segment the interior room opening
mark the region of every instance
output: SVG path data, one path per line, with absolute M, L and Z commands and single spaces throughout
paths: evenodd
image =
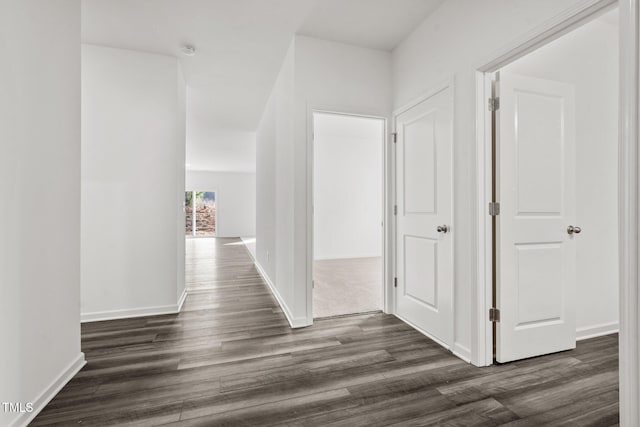
M 494 306 L 499 310 L 494 331 L 494 355 L 497 362 L 506 362 L 575 348 L 578 341 L 595 339 L 582 345 L 602 347 L 604 357 L 609 357 L 612 378 L 617 377 L 618 288 L 618 51 L 611 46 L 618 46 L 618 11 L 615 7 L 563 36 L 502 68 L 493 76 L 494 96 L 499 99 L 494 116 L 493 202 L 499 203 L 499 213 L 494 216 Z
M 383 152 L 385 136 L 385 123 L 383 119 L 323 112 L 314 112 L 313 117 L 313 260 L 313 315 L 318 318 L 382 310 L 383 304 L 383 233 L 384 173 Z

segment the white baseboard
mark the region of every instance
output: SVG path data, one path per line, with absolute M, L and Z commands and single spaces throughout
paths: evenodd
M 576 340 L 579 341 L 597 337 L 611 334 L 619 332 L 619 322 L 612 322 L 610 323 L 604 324 L 581 328 L 578 328 L 576 332 Z
M 310 326 L 306 318 L 294 318 L 292 313 L 288 306 L 284 300 L 279 293 L 277 289 L 258 261 L 256 260 L 254 263 L 258 271 L 265 281 L 268 287 L 280 306 L 287 320 L 292 328 L 300 328 Z
M 21 413 L 10 425 L 11 427 L 26 426 L 32 421 L 60 391 L 82 368 L 86 363 L 84 353 L 80 353 L 50 384 L 46 389 L 42 391 L 36 399 L 32 401 L 33 405 L 33 411 L 29 413 Z
M 454 355 L 468 363 L 471 363 L 471 350 L 461 344 L 456 342 L 453 346 L 451 350 Z
M 256 248 L 256 241 L 255 237 L 240 237 L 241 240 L 254 262 L 256 261 L 256 256 L 255 252 Z
M 181 311 L 187 296 L 187 289 L 185 288 L 182 293 L 178 301 L 177 306 L 177 312 L 175 313 L 180 313 Z
M 81 323 L 100 321 L 112 320 L 150 316 L 170 314 L 178 314 L 181 310 L 187 295 L 187 290 L 185 289 L 177 303 L 172 305 L 139 308 L 107 311 L 86 313 L 81 313 Z

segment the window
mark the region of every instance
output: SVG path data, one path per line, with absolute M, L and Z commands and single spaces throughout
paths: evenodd
M 187 191 L 185 194 L 185 235 L 192 237 L 213 237 L 216 233 L 216 199 L 215 192 L 209 191 Z

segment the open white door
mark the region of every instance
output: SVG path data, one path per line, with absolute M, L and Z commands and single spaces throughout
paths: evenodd
M 576 260 L 575 233 L 568 227 L 575 226 L 575 134 L 573 85 L 516 75 L 502 71 L 498 77 L 500 103 L 497 116 L 498 180 L 498 198 L 500 205 L 498 234 L 497 301 L 500 317 L 497 327 L 496 358 L 499 363 L 575 348 L 576 325 L 575 314 Z
M 453 114 L 452 87 L 447 87 L 396 117 L 397 144 L 396 150 L 397 202 L 397 264 L 396 315 L 449 347 L 453 344 L 453 266 L 452 257 L 453 239 L 451 234 L 452 204 L 452 144 Z

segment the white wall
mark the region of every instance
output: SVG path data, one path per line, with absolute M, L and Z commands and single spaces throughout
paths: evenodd
M 618 163 L 618 53 L 614 46 L 618 46 L 618 27 L 607 22 L 611 18 L 615 24 L 617 9 L 603 19 L 593 21 L 506 67 L 509 72 L 573 84 L 575 89 L 576 112 L 577 170 L 577 213 L 576 224 L 582 227 L 583 231 L 576 239 L 577 251 L 577 293 L 576 308 L 578 337 L 617 329 L 618 317 L 618 201 L 617 197 Z
M 223 129 L 210 124 L 210 118 L 198 116 L 190 112 L 187 121 L 187 138 L 186 157 L 187 169 L 204 171 L 255 173 L 256 167 L 256 135 L 254 131 L 231 129 Z M 190 88 L 187 93 L 187 97 L 193 96 L 194 89 Z
M 333 114 L 315 113 L 313 126 L 314 138 L 314 238 L 314 260 L 327 259 L 373 257 L 382 257 L 383 183 L 383 151 L 385 125 L 383 120 Z
M 184 86 L 177 59 L 172 57 L 90 45 L 82 45 L 82 221 L 81 248 L 82 314 L 84 320 L 176 311 L 179 291 L 184 288 L 184 247 L 180 242 L 184 240 L 184 172 L 185 130 Z
M 33 403 L 35 412 L 23 414 L 0 411 L 0 426 L 25 425 L 84 364 L 84 357 L 80 351 L 80 91 L 80 0 L 45 2 L 34 0 L 5 0 L 0 3 L 0 51 L 4 52 L 0 71 L 0 205 L 0 323 L 3 327 L 0 355 L 0 402 Z
M 286 315 L 292 322 L 293 281 L 293 158 L 294 104 L 295 40 L 289 48 L 273 90 L 268 101 L 257 132 L 256 183 L 256 262 L 268 279 L 281 304 Z
M 186 191 L 216 191 L 216 237 L 224 237 L 255 236 L 256 228 L 256 175 L 251 173 L 212 172 L 195 171 L 187 171 L 186 178 Z
M 307 246 L 311 224 L 307 204 L 311 197 L 308 157 L 311 148 L 311 114 L 313 109 L 385 117 L 389 116 L 391 100 L 390 79 L 390 52 L 364 48 L 302 36 L 296 36 L 289 50 L 259 127 L 257 138 L 257 260 L 276 287 L 285 306 L 285 311 L 294 325 L 301 326 L 312 323 L 312 314 L 308 304 L 311 298 L 307 287 L 310 277 Z
M 489 60 L 495 52 L 547 20 L 579 2 L 579 0 L 483 0 L 457 0 L 446 2 L 423 22 L 414 32 L 393 51 L 393 106 L 398 109 L 445 80 L 455 77 L 454 162 L 454 196 L 456 232 L 454 238 L 455 299 L 454 303 L 455 323 L 454 350 L 464 356 L 477 361 L 474 332 L 476 320 L 471 318 L 472 309 L 471 290 L 477 283 L 476 243 L 477 229 L 477 217 L 475 111 L 475 70 Z

